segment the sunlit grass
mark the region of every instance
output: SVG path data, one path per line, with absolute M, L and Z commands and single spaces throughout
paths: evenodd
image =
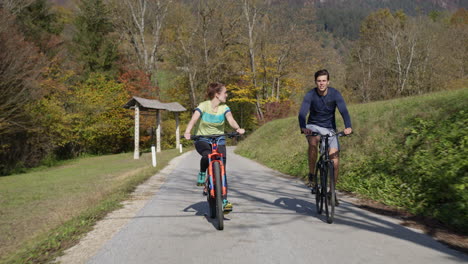
M 119 203 L 135 186 L 154 174 L 160 169 L 167 164 L 169 160 L 178 155 L 177 150 L 169 150 L 158 154 L 158 166 L 153 169 L 150 154 L 143 154 L 139 160 L 134 160 L 132 153 L 83 158 L 67 163 L 58 167 L 35 170 L 28 173 L 0 177 L 0 252 L 1 260 L 22 248 L 23 253 L 13 258 L 14 262 L 23 263 L 26 252 L 30 251 L 34 252 L 33 259 L 41 256 L 43 250 L 56 250 L 41 246 L 38 250 L 33 248 L 42 242 L 54 240 L 48 232 L 53 229 L 61 226 L 86 212 L 91 215 L 86 218 L 96 219 L 102 214 L 117 207 Z M 92 225 L 93 221 L 86 220 L 86 225 Z M 72 225 L 68 228 L 74 230 L 76 226 Z
M 420 96 L 349 106 L 353 127 L 353 136 L 340 138 L 340 175 L 337 188 L 341 190 L 350 191 L 386 204 L 403 208 L 412 213 L 435 218 L 452 227 L 464 232 L 468 232 L 468 224 L 466 185 L 468 178 L 466 172 L 466 147 L 467 133 L 466 126 L 468 121 L 465 117 L 468 109 L 468 89 L 439 92 Z M 267 123 L 238 145 L 236 152 L 289 175 L 305 178 L 308 173 L 307 144 L 304 135 L 300 134 L 297 117 L 292 117 Z M 338 130 L 344 129 L 341 118 L 337 112 Z
M 353 136 L 340 139 L 342 161 L 340 166 L 345 168 L 349 165 L 367 157 L 373 153 L 379 153 L 390 146 L 396 147 L 404 136 L 405 132 L 405 127 L 409 125 L 410 120 L 415 117 L 436 117 L 443 116 L 448 111 L 468 106 L 468 89 L 448 91 L 413 97 L 347 106 L 353 122 Z M 247 157 L 252 158 L 270 167 L 286 173 L 300 177 L 304 177 L 308 174 L 307 145 L 304 135 L 300 133 L 297 116 L 288 118 L 277 120 L 267 123 L 239 144 L 236 152 Z M 340 114 L 336 112 L 338 131 L 344 128 Z

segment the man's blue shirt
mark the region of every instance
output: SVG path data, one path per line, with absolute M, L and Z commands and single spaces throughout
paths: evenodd
M 328 87 L 328 93 L 324 96 L 320 96 L 317 88 L 310 90 L 305 96 L 300 109 L 298 117 L 300 128 L 306 128 L 306 117 L 307 119 L 307 124 L 313 124 L 322 127 L 336 130 L 335 111 L 337 107 L 344 121 L 345 128 L 351 128 L 351 120 L 346 105 L 342 96 L 339 91 L 331 87 Z

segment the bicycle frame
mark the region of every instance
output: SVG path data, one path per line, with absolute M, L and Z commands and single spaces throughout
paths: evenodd
M 313 132 L 312 136 L 320 136 L 320 140 L 319 151 L 320 155 L 318 160 L 317 163 L 318 166 L 316 166 L 315 175 L 317 176 L 318 169 L 323 166 L 327 163 L 331 162 L 333 165 L 333 161 L 330 159 L 329 150 L 329 144 L 328 139 L 333 136 L 328 135 L 321 135 L 317 133 Z M 335 136 L 337 135 L 332 135 Z
M 314 132 L 309 136 L 320 136 L 320 143 L 319 147 L 320 151 L 320 155 L 315 169 L 315 176 L 316 202 L 317 213 L 321 214 L 323 209 L 325 209 L 327 220 L 328 223 L 332 223 L 334 218 L 335 206 L 336 200 L 334 166 L 334 162 L 330 159 L 329 146 L 329 138 L 334 137 L 345 136 L 344 132 L 326 134 L 324 135 Z M 317 176 L 320 170 L 320 178 Z M 328 186 L 330 190 L 328 192 Z M 330 198 L 327 197 L 330 195 Z

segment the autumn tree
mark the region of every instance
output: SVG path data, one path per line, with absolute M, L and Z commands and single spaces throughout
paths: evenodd
M 392 13 L 387 9 L 382 9 L 372 14 L 363 21 L 361 28 L 361 36 L 356 47 L 352 53 L 353 59 L 357 66 L 351 75 L 354 81 L 360 82 L 357 86 L 363 101 L 367 101 L 371 98 L 378 99 L 390 98 L 403 95 L 411 94 L 410 87 L 410 83 L 415 66 L 415 62 L 418 52 L 419 36 L 419 32 L 415 24 L 409 22 L 408 17 L 400 11 Z M 354 76 L 360 76 L 358 79 Z
M 46 0 L 36 0 L 29 5 L 21 9 L 17 16 L 21 30 L 25 35 L 27 40 L 36 44 L 43 53 L 56 53 L 56 46 L 63 42 L 58 36 L 62 32 L 64 25 L 59 20 L 59 14 L 51 9 L 51 4 Z
M 131 47 L 128 51 L 137 62 L 136 66 L 150 76 L 154 87 L 158 88 L 158 82 L 156 76 L 158 69 L 158 61 L 160 58 L 160 49 L 162 41 L 161 35 L 165 24 L 169 8 L 173 1 L 171 0 L 127 0 L 119 1 L 112 1 L 113 18 L 116 24 L 122 38 L 127 40 Z M 156 89 L 153 94 L 154 97 L 159 97 L 159 91 Z
M 45 65 L 43 57 L 32 43 L 25 41 L 21 33 L 15 24 L 15 19 L 7 12 L 0 8 L 0 161 L 0 174 L 5 173 L 23 159 L 30 149 L 28 148 L 26 143 L 30 137 L 30 133 L 35 124 L 34 118 L 28 110 L 29 106 L 41 98 L 42 94 L 38 81 L 42 70 Z
M 37 49 L 33 44 L 26 42 L 14 23 L 14 18 L 0 9 L 0 90 L 1 94 L 0 99 L 0 134 L 9 133 L 13 133 L 16 131 L 25 129 L 29 121 L 22 110 L 26 105 L 32 102 L 41 96 L 37 81 L 44 65 L 43 57 L 39 54 Z
M 263 120 L 263 112 L 261 106 L 261 90 L 258 86 L 258 81 L 256 59 L 257 47 L 256 43 L 257 39 L 259 23 L 259 19 L 261 19 L 262 11 L 257 0 L 242 0 L 242 9 L 244 17 L 244 24 L 246 40 L 248 51 L 250 68 L 252 84 L 255 91 L 255 95 L 256 101 L 255 103 L 257 115 L 260 120 Z
M 22 9 L 32 4 L 35 0 L 0 0 L 0 9 L 2 9 L 7 12 L 15 15 L 22 11 Z

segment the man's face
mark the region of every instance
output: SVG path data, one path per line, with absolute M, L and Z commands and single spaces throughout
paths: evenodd
M 325 92 L 328 88 L 329 83 L 328 79 L 326 75 L 319 75 L 315 81 L 316 85 L 320 92 Z

